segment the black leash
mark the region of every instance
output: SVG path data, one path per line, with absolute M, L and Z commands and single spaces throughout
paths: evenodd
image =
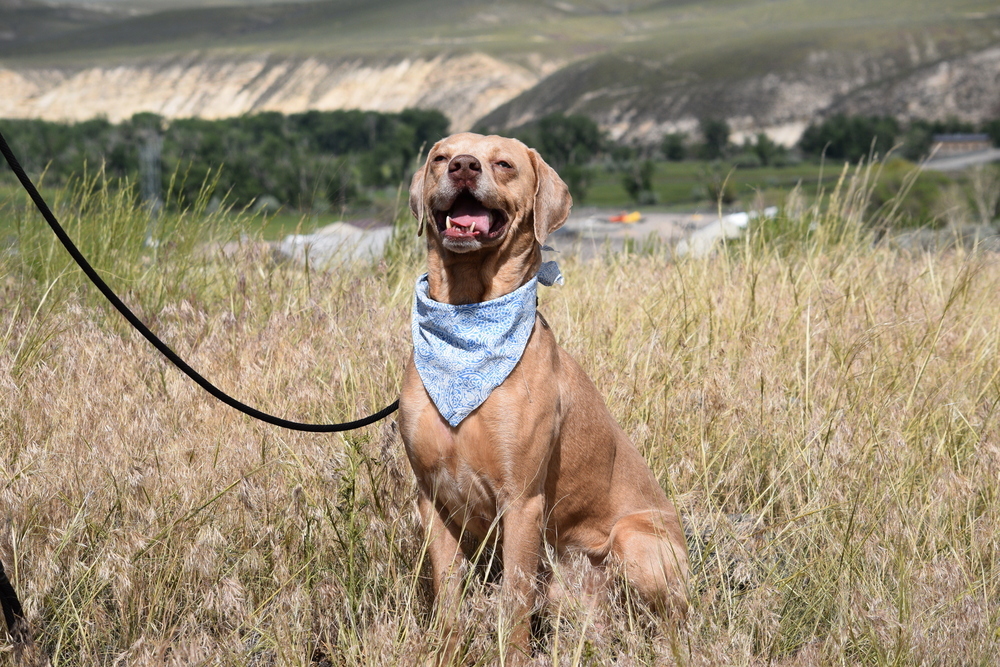
M 23 611 L 15 591 L 8 578 L 4 570 L 2 562 L 0 562 L 0 604 L 9 634 L 16 637 L 18 633 L 18 627 L 19 623 L 23 618 Z
M 357 429 L 383 419 L 398 409 L 398 400 L 374 414 L 354 421 L 337 424 L 310 424 L 291 421 L 262 412 L 239 401 L 220 390 L 191 367 L 158 337 L 147 328 L 139 319 L 119 298 L 103 280 L 80 252 L 59 223 L 15 157 L 2 134 L 0 132 L 0 149 L 8 164 L 55 234 L 72 257 L 88 277 L 125 319 L 170 361 L 211 395 L 226 404 L 260 421 L 291 430 L 322 433 L 340 432 Z

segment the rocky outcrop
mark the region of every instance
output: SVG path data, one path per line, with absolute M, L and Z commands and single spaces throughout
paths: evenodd
M 848 113 L 874 113 L 891 114 L 902 119 L 951 117 L 970 122 L 975 122 L 1000 117 L 1000 46 L 963 56 L 933 63 L 896 80 L 882 81 L 877 85 L 862 87 L 837 102 L 830 110 Z
M 154 112 L 168 118 L 186 117 L 221 118 L 262 111 L 297 112 L 308 110 L 360 109 L 393 112 L 409 107 L 439 109 L 452 120 L 452 130 L 470 129 L 477 119 L 537 83 L 539 77 L 523 67 L 479 53 L 400 59 L 386 63 L 357 60 L 330 61 L 317 58 L 245 57 L 195 54 L 140 63 L 78 68 L 0 68 L 0 117 L 77 121 L 102 116 L 116 123 L 138 112 Z
M 481 122 L 497 129 L 526 123 L 554 111 L 586 114 L 594 118 L 617 139 L 637 143 L 655 143 L 668 132 L 696 133 L 700 118 L 725 118 L 730 124 L 735 142 L 762 131 L 786 147 L 795 143 L 809 123 L 836 113 L 859 113 L 897 116 L 900 120 L 957 118 L 974 122 L 1000 117 L 1000 47 L 944 57 L 931 53 L 888 52 L 877 55 L 806 49 L 788 55 L 793 65 L 766 67 L 740 74 L 712 62 L 669 63 L 612 55 L 574 63 L 556 72 L 486 116 Z M 735 63 L 741 54 L 731 54 Z

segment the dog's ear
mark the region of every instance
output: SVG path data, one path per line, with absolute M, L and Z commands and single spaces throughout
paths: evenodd
M 427 170 L 426 162 L 422 167 L 415 172 L 412 178 L 409 190 L 409 204 L 411 212 L 417 220 L 418 226 L 417 234 L 420 236 L 424 233 L 426 214 L 424 199 L 424 183 Z
M 548 236 L 563 225 L 568 218 L 572 204 L 572 198 L 566 185 L 555 170 L 543 160 L 538 152 L 533 149 L 528 149 L 534 166 L 537 182 L 533 208 L 534 222 L 534 231 L 537 242 L 543 244 Z

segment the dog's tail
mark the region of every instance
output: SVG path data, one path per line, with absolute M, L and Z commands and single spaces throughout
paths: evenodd
M 0 562 L 0 603 L 8 630 L 11 636 L 17 641 L 23 630 L 23 610 L 17 595 L 4 570 L 2 562 Z

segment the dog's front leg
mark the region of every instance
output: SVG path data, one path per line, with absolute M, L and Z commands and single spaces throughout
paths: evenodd
M 425 531 L 432 572 L 432 583 L 435 602 L 435 622 L 441 633 L 442 647 L 434 652 L 427 663 L 436 667 L 454 664 L 460 638 L 459 617 L 460 617 L 462 585 L 465 572 L 465 558 L 460 545 L 460 529 L 426 493 L 421 492 L 418 499 L 418 508 Z
M 502 516 L 503 580 L 502 588 L 501 639 L 507 630 L 507 643 L 502 652 L 505 665 L 522 665 L 531 661 L 530 623 L 537 592 L 536 587 L 541 555 L 545 505 L 544 496 L 539 492 L 528 497 L 515 499 L 507 505 Z

